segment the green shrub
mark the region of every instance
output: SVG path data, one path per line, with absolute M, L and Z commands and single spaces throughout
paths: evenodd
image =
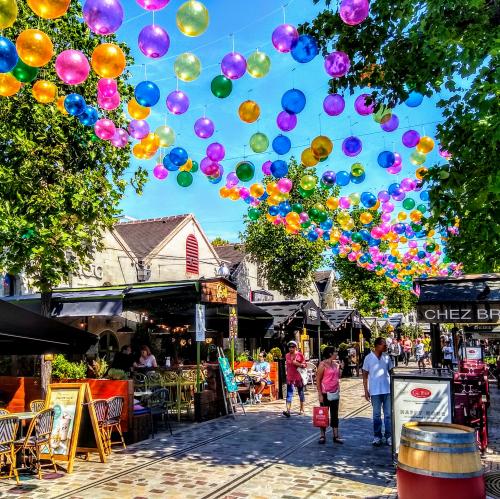
M 81 379 L 86 378 L 87 374 L 87 365 L 84 361 L 76 362 L 71 362 L 66 359 L 64 355 L 58 354 L 56 354 L 52 363 L 52 377 L 60 379 Z
M 120 369 L 110 368 L 108 372 L 107 377 L 112 380 L 127 380 L 128 376 L 126 372 Z
M 249 356 L 248 352 L 243 352 L 236 356 L 235 359 L 238 362 L 246 362 L 249 360 Z

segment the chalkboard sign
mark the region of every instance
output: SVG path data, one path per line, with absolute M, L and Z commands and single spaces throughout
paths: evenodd
M 238 392 L 238 387 L 236 382 L 228 360 L 226 357 L 219 357 L 218 360 L 221 372 L 228 392 L 233 393 Z

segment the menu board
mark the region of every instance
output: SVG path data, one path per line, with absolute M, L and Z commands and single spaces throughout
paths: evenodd
M 231 369 L 228 359 L 225 357 L 219 357 L 218 360 L 225 384 L 227 389 L 229 393 L 234 393 L 238 391 L 238 387 L 234 377 L 234 373 Z

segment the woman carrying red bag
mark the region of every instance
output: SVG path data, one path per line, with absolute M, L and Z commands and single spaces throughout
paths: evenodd
M 333 347 L 326 347 L 323 352 L 324 360 L 319 365 L 316 378 L 319 402 L 322 407 L 329 407 L 330 411 L 330 425 L 333 429 L 333 442 L 340 444 L 344 443 L 339 437 L 339 430 L 338 432 L 339 420 L 338 416 L 340 397 L 340 386 L 339 382 L 340 374 L 340 366 L 335 351 Z M 319 444 L 326 444 L 326 439 L 325 433 L 327 427 L 320 427 L 320 435 Z

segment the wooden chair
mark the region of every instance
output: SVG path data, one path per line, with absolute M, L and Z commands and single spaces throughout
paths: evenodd
M 111 451 L 111 445 L 121 443 L 125 450 L 126 446 L 123 435 L 121 427 L 121 417 L 124 405 L 124 397 L 119 396 L 115 396 L 107 399 L 108 409 L 107 416 L 105 424 L 105 428 L 107 433 L 109 446 Z M 112 442 L 112 435 L 113 431 L 117 431 L 120 437 L 120 441 Z
M 38 399 L 30 402 L 30 411 L 33 412 L 37 412 L 37 413 L 41 411 L 45 408 L 45 400 Z
M 111 449 L 110 440 L 107 428 L 108 412 L 109 407 L 107 399 L 94 399 L 91 403 L 94 408 L 96 416 L 99 432 L 101 436 L 105 453 L 106 455 L 110 455 Z
M 0 417 L 0 466 L 5 462 L 5 465 L 9 465 L 9 471 L 8 475 L 2 476 L 0 474 L 0 478 L 11 478 L 13 474 L 19 486 L 19 477 L 16 465 L 16 457 L 14 445 L 19 424 L 19 419 L 15 416 L 4 416 Z
M 41 453 L 49 454 L 51 463 L 56 473 L 57 469 L 53 454 L 51 440 L 54 418 L 54 409 L 50 408 L 38 412 L 31 422 L 25 438 L 15 441 L 14 444 L 15 452 L 21 452 L 24 466 L 27 458 L 34 464 L 39 479 L 42 479 L 41 466 Z

